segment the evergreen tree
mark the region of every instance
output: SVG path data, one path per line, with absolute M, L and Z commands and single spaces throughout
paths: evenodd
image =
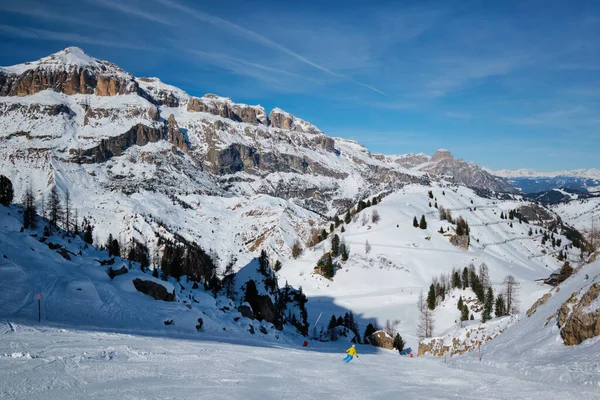
M 413 227 L 419 227 L 419 223 L 416 216 L 414 216 L 413 221 Z
M 435 288 L 433 284 L 431 284 L 430 287 L 427 298 L 427 306 L 430 310 L 434 310 L 436 305 L 436 297 Z
M 366 240 L 365 243 L 365 253 L 368 254 L 370 253 L 372 248 L 368 240 Z
M 62 206 L 58 190 L 56 186 L 53 186 L 51 189 L 48 201 L 48 205 L 49 219 L 52 225 L 57 226 L 58 221 L 62 218 Z
M 334 225 L 332 222 L 330 225 L 330 232 L 331 234 L 334 230 Z
M 442 228 L 441 226 L 438 232 L 441 234 L 444 234 L 443 226 Z
M 351 218 L 350 211 L 348 210 L 345 216 L 344 221 L 347 225 L 348 224 L 351 222 Z
M 482 322 L 486 322 L 492 318 L 492 314 L 494 303 L 494 296 L 492 287 L 490 286 L 487 291 L 484 304 L 484 310 L 482 314 Z
M 495 313 L 496 317 L 500 317 L 506 315 L 506 307 L 503 295 L 499 294 L 496 299 L 495 306 Z
M 470 316 L 470 320 L 474 320 L 474 316 L 472 313 Z
M 466 266 L 463 270 L 462 279 L 463 290 L 467 288 L 469 285 L 469 272 Z
M 274 271 L 278 272 L 282 268 L 282 264 L 280 260 L 276 260 L 275 264 L 274 265 Z
M 335 316 L 336 315 L 332 315 L 328 327 L 328 331 L 330 340 L 334 341 L 337 340 L 337 329 L 336 331 L 337 324 L 337 320 Z
M 12 183 L 9 178 L 3 175 L 0 175 L 0 204 L 7 206 L 12 203 L 14 195 L 14 191 Z
M 460 278 L 460 274 L 458 271 L 454 271 L 452 275 L 452 288 L 462 288 L 462 283 Z
M 333 256 L 337 257 L 339 254 L 340 239 L 338 235 L 336 234 L 335 234 L 332 239 L 331 242 L 331 252 Z
M 332 260 L 330 252 L 327 252 L 321 257 L 317 263 L 317 267 L 321 269 L 323 276 L 329 279 L 333 278 L 335 274 L 335 267 Z
M 325 240 L 328 236 L 328 234 L 326 230 L 324 228 L 321 232 L 321 240 Z
M 463 310 L 463 306 L 464 304 L 462 298 L 462 296 L 459 296 L 459 298 L 457 306 L 458 310 L 461 311 Z
M 371 338 L 374 333 L 376 332 L 376 330 L 372 323 L 369 323 L 365 330 L 364 334 L 364 338 L 363 342 L 366 344 L 372 344 Z
M 464 302 L 463 307 L 461 314 L 461 321 L 465 321 L 469 319 L 469 309 L 467 304 L 465 303 Z
M 112 246 L 113 238 L 112 233 L 109 233 L 108 240 L 107 238 L 106 246 L 105 246 L 109 253 L 109 256 L 112 256 Z
M 530 228 L 528 232 L 528 236 L 532 236 L 533 234 L 533 232 L 531 228 Z
M 341 223 L 341 221 L 337 215 L 337 213 L 334 217 L 334 222 L 336 229 Z
M 93 227 L 89 222 L 85 227 L 84 237 L 83 238 L 84 242 L 88 243 L 89 244 L 93 244 Z
M 345 231 L 345 229 L 343 225 L 341 228 L 341 233 L 344 233 Z
M 343 238 L 340 245 L 339 251 L 341 258 L 342 261 L 347 261 L 349 256 L 347 246 L 344 241 Z
M 23 214 L 23 225 L 25 229 L 36 228 L 36 212 L 35 201 L 31 184 L 29 184 L 24 195 L 23 200 L 24 213 Z
M 397 349 L 400 353 L 403 351 L 405 344 L 400 334 L 396 333 L 393 340 L 393 348 Z
M 426 229 L 427 227 L 427 223 L 424 215 L 422 215 L 419 225 L 420 228 L 422 229 Z

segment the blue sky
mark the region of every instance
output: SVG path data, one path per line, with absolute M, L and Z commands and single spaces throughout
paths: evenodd
M 85 0 L 3 1 L 0 5 L 0 66 L 34 60 L 74 44 L 93 56 L 111 61 L 137 76 L 156 76 L 193 94 L 216 93 L 240 102 L 263 105 L 268 110 L 277 106 L 311 122 L 330 135 L 353 139 L 365 144 L 373 153 L 398 154 L 417 152 L 432 154 L 437 148 L 448 148 L 457 157 L 495 169 L 533 168 L 543 171 L 600 166 L 600 1 L 383 1 L 325 0 L 285 1 Z

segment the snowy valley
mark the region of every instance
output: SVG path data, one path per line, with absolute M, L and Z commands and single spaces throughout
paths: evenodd
M 317 127 L 281 109 L 267 110 L 210 94 L 197 98 L 156 78 L 137 78 L 113 64 L 91 57 L 78 48 L 71 47 L 34 62 L 0 68 L 0 175 L 7 177 L 15 191 L 12 202 L 35 207 L 37 228 L 23 226 L 26 210 L 18 204 L 0 206 L 0 397 L 5 398 L 280 398 L 533 398 L 596 398 L 600 384 L 600 302 L 600 261 L 596 261 L 598 198 L 579 199 L 547 208 L 527 199 L 503 179 L 442 149 L 433 154 L 380 155 L 353 141 L 329 137 Z M 508 276 L 515 282 L 514 303 L 485 317 L 487 293 L 505 296 Z M 355 342 L 360 357 L 347 366 L 337 359 Z M 387 325 L 389 344 L 375 346 L 371 333 Z M 53 203 L 63 214 L 67 192 L 71 219 L 53 216 Z M 406 350 L 400 355 L 390 343 L 399 334 Z M 554 287 L 543 282 L 560 271 L 560 284 Z M 434 290 L 431 306 L 418 304 Z M 431 323 L 422 335 L 425 308 Z M 38 323 L 38 292 L 41 319 Z

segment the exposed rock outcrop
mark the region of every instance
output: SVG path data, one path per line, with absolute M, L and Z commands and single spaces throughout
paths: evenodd
M 243 304 L 238 307 L 238 310 L 244 318 L 254 319 L 254 314 L 251 307 L 247 304 Z
M 375 332 L 372 336 L 372 342 L 375 346 L 387 349 L 393 349 L 393 338 L 385 332 L 382 330 L 380 330 Z
M 270 125 L 264 109 L 260 106 L 251 106 L 243 104 L 235 104 L 230 99 L 220 97 L 212 94 L 208 94 L 200 98 L 191 98 L 188 103 L 187 110 L 191 112 L 205 112 L 238 122 L 244 122 L 255 125 L 261 124 L 266 126 Z
M 546 293 L 534 303 L 526 313 L 527 317 L 531 317 L 536 312 L 538 307 L 544 304 L 552 297 L 552 293 Z
M 133 280 L 134 287 L 139 291 L 152 297 L 157 300 L 160 300 L 169 302 L 174 301 L 175 297 L 175 293 L 169 293 L 165 287 L 153 281 L 139 279 L 137 278 Z
M 173 114 L 171 114 L 168 119 L 167 124 L 167 140 L 172 144 L 186 153 L 189 151 L 189 147 L 188 142 L 185 137 L 183 133 L 181 132 Z
M 127 267 L 123 265 L 120 269 L 116 270 L 111 267 L 112 268 L 109 268 L 107 273 L 111 279 L 113 279 L 117 276 L 119 276 L 127 273 L 128 271 Z
M 151 142 L 156 142 L 164 138 L 163 129 L 151 127 L 141 124 L 137 124 L 126 132 L 120 135 L 101 140 L 100 144 L 89 149 L 84 150 L 80 153 L 77 151 L 70 151 L 74 161 L 82 163 L 94 163 L 103 162 L 114 156 L 120 155 L 128 148 L 134 145 L 143 146 Z
M 561 307 L 558 312 L 558 325 L 562 326 L 561 335 L 565 345 L 576 345 L 586 340 L 600 335 L 600 307 L 593 310 L 587 309 L 591 304 L 597 301 L 596 299 L 600 296 L 600 283 L 595 283 L 589 287 L 587 291 L 581 298 L 581 300 L 577 301 L 577 295 L 573 296 L 566 302 Z

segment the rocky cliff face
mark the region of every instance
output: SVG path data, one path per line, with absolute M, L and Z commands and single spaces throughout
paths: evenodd
M 261 124 L 266 126 L 270 125 L 264 109 L 260 106 L 252 106 L 233 103 L 230 99 L 220 97 L 212 94 L 208 94 L 200 98 L 191 98 L 188 103 L 187 107 L 187 111 L 192 112 L 203 112 L 219 116 L 237 122 L 243 122 L 255 125 Z
M 71 47 L 35 62 L 22 64 L 7 68 L 0 69 L 0 96 L 25 96 L 37 93 L 44 90 L 52 90 L 70 95 L 79 94 L 94 94 L 100 96 L 113 96 L 119 94 L 138 93 L 139 87 L 133 76 L 125 72 L 115 65 L 111 63 L 94 59 L 86 55 L 80 48 Z
M 502 193 L 515 193 L 516 191 L 510 183 L 501 178 L 492 175 L 480 167 L 473 163 L 468 163 L 461 159 L 455 159 L 448 150 L 441 149 L 437 151 L 430 157 L 423 154 L 413 154 L 387 157 L 387 160 L 413 170 L 426 172 L 436 176 L 442 176 L 447 180 L 473 188 Z

